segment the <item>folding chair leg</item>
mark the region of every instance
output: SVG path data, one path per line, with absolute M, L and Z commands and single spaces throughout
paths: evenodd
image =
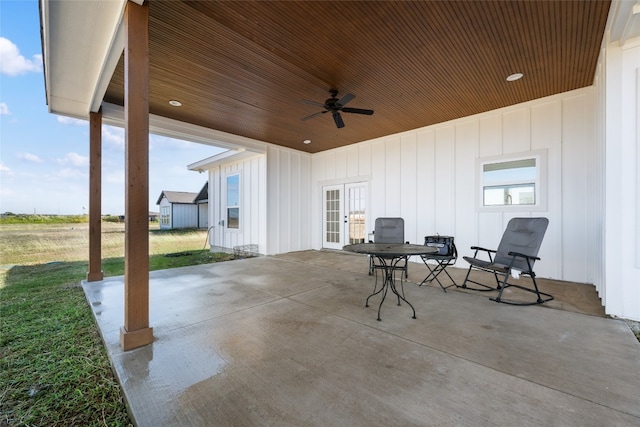
M 443 266 L 441 272 L 444 272 L 448 277 L 452 283 L 451 285 L 446 286 L 442 286 L 442 285 L 438 279 L 438 282 L 446 293 L 446 289 L 455 286 L 456 288 L 459 287 L 455 281 L 451 276 L 447 270 L 446 271 L 446 266 Z M 437 275 L 436 278 L 437 280 Z
M 425 265 L 426 265 L 429 271 L 429 275 L 418 285 L 421 286 L 428 281 L 431 282 L 435 279 L 444 292 L 449 288 L 454 286 L 459 287 L 450 275 L 446 270 L 447 263 L 446 265 L 441 262 L 437 262 L 436 266 L 432 269 L 430 265 L 425 261 Z M 438 277 L 443 271 L 447 275 L 453 284 L 446 286 L 443 285 Z

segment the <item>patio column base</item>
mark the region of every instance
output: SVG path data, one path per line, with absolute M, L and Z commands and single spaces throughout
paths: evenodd
M 102 281 L 104 278 L 103 270 L 99 272 L 91 272 L 87 273 L 87 281 L 89 282 L 98 281 Z
M 123 325 L 120 329 L 120 343 L 123 350 L 127 351 L 147 345 L 153 342 L 153 328 L 149 327 L 133 331 L 127 331 Z

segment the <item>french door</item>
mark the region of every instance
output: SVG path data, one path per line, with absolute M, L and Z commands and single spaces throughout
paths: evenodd
M 361 243 L 366 242 L 366 193 L 367 183 L 362 182 L 357 183 L 323 186 L 323 248 L 340 249 L 346 244 Z

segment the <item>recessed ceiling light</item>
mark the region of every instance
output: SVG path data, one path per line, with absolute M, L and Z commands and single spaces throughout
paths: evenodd
M 510 75 L 505 79 L 510 82 L 512 81 L 515 81 L 520 79 L 524 76 L 523 75 L 522 73 L 515 73 Z
M 311 140 L 310 139 L 306 139 L 302 142 L 305 144 L 310 144 L 311 142 Z
M 182 103 L 180 101 L 174 100 L 170 100 L 169 103 L 171 106 L 178 107 L 182 106 Z

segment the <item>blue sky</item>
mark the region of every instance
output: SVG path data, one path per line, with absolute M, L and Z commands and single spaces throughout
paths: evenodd
M 88 206 L 89 166 L 89 137 L 88 122 L 63 117 L 48 113 L 45 95 L 37 0 L 6 1 L 0 0 L 0 212 L 51 214 L 83 214 Z M 218 153 L 223 150 L 199 144 L 150 135 L 150 147 L 149 210 L 159 211 L 155 204 L 162 190 L 198 192 L 206 182 L 207 175 L 187 170 L 187 165 Z M 124 132 L 122 128 L 103 126 L 102 169 L 102 213 L 116 215 L 124 213 Z

